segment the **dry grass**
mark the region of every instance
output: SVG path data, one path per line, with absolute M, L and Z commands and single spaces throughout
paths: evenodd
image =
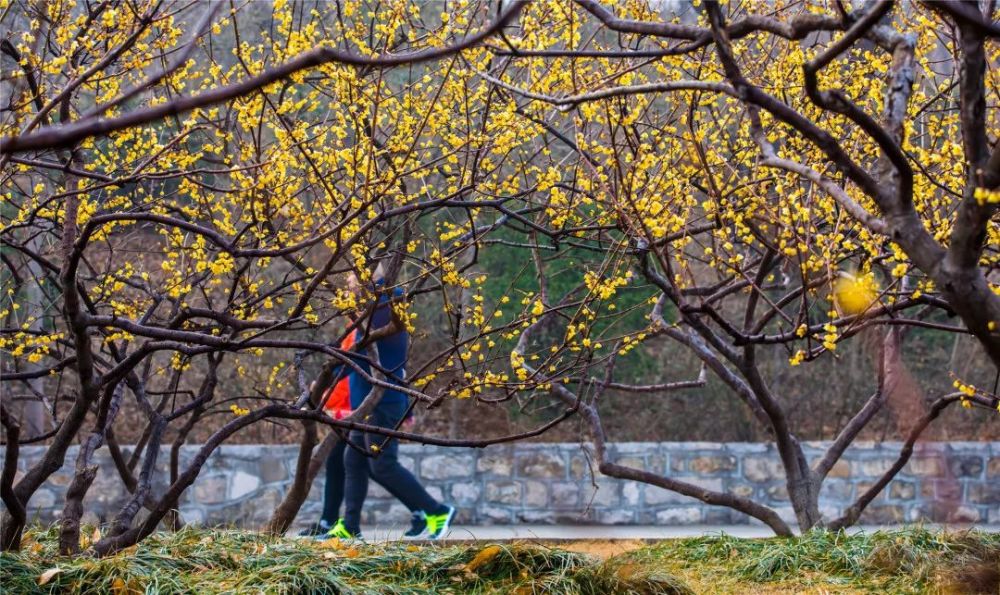
M 32 530 L 26 534 L 23 553 L 0 555 L 0 582 L 4 593 L 124 594 L 129 593 L 474 593 L 659 594 L 714 593 L 997 593 L 1000 588 L 1000 535 L 977 532 L 943 533 L 916 528 L 850 536 L 840 533 L 816 532 L 792 539 L 742 539 L 725 536 L 665 541 L 650 545 L 638 540 L 568 542 L 554 547 L 526 543 L 441 546 L 404 544 L 346 545 L 336 540 L 321 542 L 271 538 L 249 532 L 189 529 L 173 534 L 158 534 L 139 546 L 107 558 L 59 558 L 55 553 L 55 530 Z

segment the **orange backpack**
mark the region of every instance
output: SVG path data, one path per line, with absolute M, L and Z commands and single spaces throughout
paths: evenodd
M 345 372 L 345 375 L 333 387 L 329 388 L 324 396 L 324 403 L 323 407 L 327 414 L 336 419 L 342 419 L 351 413 L 350 394 L 349 372 Z M 349 350 L 353 347 L 355 340 L 355 332 L 351 331 L 341 342 L 340 348 L 345 351 Z

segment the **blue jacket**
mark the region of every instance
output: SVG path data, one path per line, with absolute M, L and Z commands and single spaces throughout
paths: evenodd
M 376 341 L 380 361 L 379 365 L 388 373 L 386 381 L 404 386 L 406 375 L 405 367 L 408 355 L 409 333 L 404 329 L 399 332 Z M 335 379 L 347 375 L 350 385 L 350 400 L 352 409 L 359 407 L 372 389 L 372 385 L 364 376 L 348 366 L 342 365 L 334 369 Z M 379 304 L 374 310 L 370 327 L 373 331 L 392 323 L 392 306 L 389 302 L 390 297 L 384 294 L 379 297 Z M 397 390 L 387 388 L 377 408 L 397 412 L 408 405 L 409 401 L 407 395 Z M 365 359 L 367 350 L 361 350 L 354 360 L 367 374 L 371 374 L 370 364 Z M 355 331 L 355 341 L 359 343 L 365 332 L 364 321 Z M 402 288 L 394 288 L 393 297 L 403 296 Z

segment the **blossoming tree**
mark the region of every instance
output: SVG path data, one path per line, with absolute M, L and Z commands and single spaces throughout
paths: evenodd
M 3 196 L 3 391 L 45 408 L 47 431 L 22 435 L 22 415 L 6 397 L 0 408 L 7 444 L 0 490 L 7 512 L 2 545 L 18 548 L 29 498 L 63 463 L 70 444 L 82 443 L 61 519 L 61 551 L 78 551 L 83 501 L 97 474 L 93 451 L 106 445 L 131 496 L 92 548 L 101 555 L 134 544 L 165 522 L 177 525 L 176 503 L 214 449 L 244 427 L 279 419 L 300 424 L 301 446 L 295 482 L 268 527 L 284 531 L 302 503 L 323 454 L 347 429 L 358 428 L 388 382 L 374 365 L 372 394 L 347 420 L 328 419 L 317 404 L 336 363 L 353 361 L 338 346 L 344 333 L 362 330 L 357 349 L 368 357 L 380 332 L 433 334 L 445 348 L 418 357 L 406 388 L 416 407 L 433 409 L 448 399 L 502 404 L 554 398 L 564 406 L 534 431 L 488 438 L 448 439 L 396 430 L 373 430 L 434 445 L 479 446 L 537 435 L 575 414 L 585 419 L 603 474 L 646 482 L 752 515 L 783 535 L 792 529 L 775 511 L 743 497 L 624 467 L 607 457 L 599 404 L 617 393 L 655 393 L 697 388 L 712 373 L 775 439 L 799 527 L 849 526 L 906 463 L 919 434 L 951 403 L 996 409 L 997 396 L 956 377 L 957 392 L 939 397 L 909 426 L 898 461 L 840 518 L 824 518 L 817 505 L 820 486 L 843 452 L 907 380 L 901 356 L 907 328 L 973 334 L 994 364 L 1000 362 L 1000 299 L 995 281 L 1000 153 L 997 144 L 996 24 L 974 2 L 942 5 L 755 2 L 697 7 L 675 17 L 633 1 L 622 6 L 579 0 L 434 5 L 345 1 L 336 3 L 32 2 L 4 1 L 5 106 L 0 124 Z M 758 363 L 759 352 L 779 350 L 793 367 L 831 356 L 853 337 L 862 337 L 878 371 L 873 393 L 818 462 L 807 461 L 781 402 Z M 615 381 L 615 365 L 639 345 L 671 340 L 703 363 L 690 377 L 643 385 Z M 478 262 L 496 250 L 521 268 L 503 296 L 491 303 L 484 289 L 496 275 Z M 402 288 L 389 329 L 364 326 L 374 292 Z M 236 402 L 221 378 L 248 375 L 263 366 L 258 400 Z M 134 449 L 122 449 L 114 435 L 128 406 L 138 409 L 144 428 Z M 47 441 L 43 460 L 16 478 L 18 444 Z M 345 291 L 342 274 L 368 280 L 379 263 L 387 281 L 362 296 Z M 181 465 L 179 450 L 196 426 L 212 429 L 194 460 Z M 580 252 L 592 256 L 568 286 L 553 281 Z M 166 487 L 153 489 L 162 450 L 170 443 Z M 434 328 L 415 316 L 419 308 L 437 312 Z M 320 445 L 317 424 L 335 429 Z

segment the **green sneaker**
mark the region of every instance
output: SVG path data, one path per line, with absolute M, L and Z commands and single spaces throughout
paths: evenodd
M 347 529 L 342 518 L 337 520 L 337 523 L 322 536 L 322 539 L 330 539 L 335 538 L 343 540 L 360 540 L 361 536 L 360 532 L 356 534 L 353 533 Z
M 446 534 L 457 510 L 451 506 L 447 506 L 447 511 L 443 513 L 435 515 L 428 514 L 425 516 L 428 534 L 428 539 L 438 539 Z

